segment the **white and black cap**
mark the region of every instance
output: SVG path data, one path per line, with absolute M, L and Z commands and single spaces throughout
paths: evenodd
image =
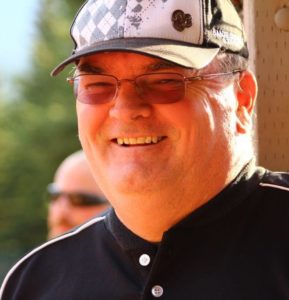
M 64 69 L 66 65 L 77 61 L 80 57 L 102 52 L 113 51 L 128 51 L 152 56 L 173 62 L 184 67 L 200 69 L 209 64 L 220 50 L 237 54 L 247 58 L 248 52 L 243 26 L 239 16 L 230 0 L 88 0 L 83 5 L 76 16 L 71 28 L 71 35 L 75 45 L 72 55 L 65 60 L 54 69 L 51 74 L 55 76 Z

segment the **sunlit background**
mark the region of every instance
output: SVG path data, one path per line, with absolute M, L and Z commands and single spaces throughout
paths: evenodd
M 65 79 L 70 69 L 56 79 L 49 76 L 52 68 L 71 53 L 72 45 L 68 33 L 73 16 L 83 1 L 79 0 L 17 0 L 15 1 L 2 1 L 0 13 L 0 184 L 0 280 L 15 261 L 29 250 L 46 240 L 46 185 L 52 181 L 54 172 L 59 163 L 69 154 L 80 148 L 77 133 L 75 110 L 75 102 L 71 89 L 67 85 Z
M 0 39 L 1 43 L 0 50 L 1 51 L 0 60 L 1 72 L 0 77 L 2 88 L 5 88 L 5 92 L 9 93 L 10 88 L 9 83 L 10 81 L 15 75 L 23 73 L 29 69 L 30 56 L 32 55 L 33 43 L 35 38 L 36 28 L 36 21 L 37 21 L 40 2 L 36 0 L 27 0 L 23 1 L 17 0 L 19 1 L 4 1 L 1 3 L 0 32 Z

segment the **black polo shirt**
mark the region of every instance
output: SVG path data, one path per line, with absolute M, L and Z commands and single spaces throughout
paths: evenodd
M 152 244 L 136 236 L 120 222 L 112 209 L 103 217 L 93 219 L 71 232 L 48 242 L 34 250 L 20 261 L 9 273 L 3 283 L 0 296 L 1 300 L 130 300 L 146 299 L 185 300 L 189 299 L 204 300 L 289 300 L 289 174 L 271 172 L 262 168 L 257 168 L 252 171 L 252 167 L 247 166 L 233 182 L 219 194 L 168 231 L 164 233 L 162 241 L 158 244 Z

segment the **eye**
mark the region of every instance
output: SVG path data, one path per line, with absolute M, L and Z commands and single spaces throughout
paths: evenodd
M 165 85 L 165 84 L 169 85 L 178 84 L 182 82 L 181 80 L 173 78 L 163 78 L 159 80 L 155 80 L 157 81 L 153 84 Z
M 148 82 L 147 84 L 150 89 L 153 89 L 161 91 L 165 91 L 178 89 L 183 86 L 183 79 L 170 76 L 169 77 L 153 78 L 149 81 Z
M 89 84 L 87 84 L 86 88 L 93 87 L 107 87 L 112 86 L 114 85 L 110 82 L 100 81 L 96 82 L 93 82 Z
M 111 82 L 99 81 L 95 82 L 93 82 L 86 84 L 85 88 L 87 89 L 100 88 L 105 87 L 103 88 L 114 86 Z
M 85 88 L 86 92 L 91 93 L 102 93 L 108 90 L 114 89 L 115 85 L 113 83 L 105 81 L 94 81 L 96 82 L 87 83 L 85 86 Z

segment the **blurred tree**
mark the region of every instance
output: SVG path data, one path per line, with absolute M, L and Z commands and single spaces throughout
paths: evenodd
M 0 238 L 0 281 L 9 266 L 27 251 L 46 240 L 46 208 L 44 199 L 46 184 L 52 180 L 55 169 L 65 156 L 80 148 L 77 136 L 77 131 L 74 100 L 71 89 L 66 84 L 65 79 L 68 74 L 62 74 L 56 79 L 49 76 L 51 69 L 70 54 L 73 46 L 68 34 L 73 16 L 83 1 L 79 0 L 42 0 L 37 26 L 38 32 L 33 49 L 33 55 L 30 69 L 26 74 L 15 79 L 14 85 L 17 92 L 15 97 L 4 102 L 0 100 Z

